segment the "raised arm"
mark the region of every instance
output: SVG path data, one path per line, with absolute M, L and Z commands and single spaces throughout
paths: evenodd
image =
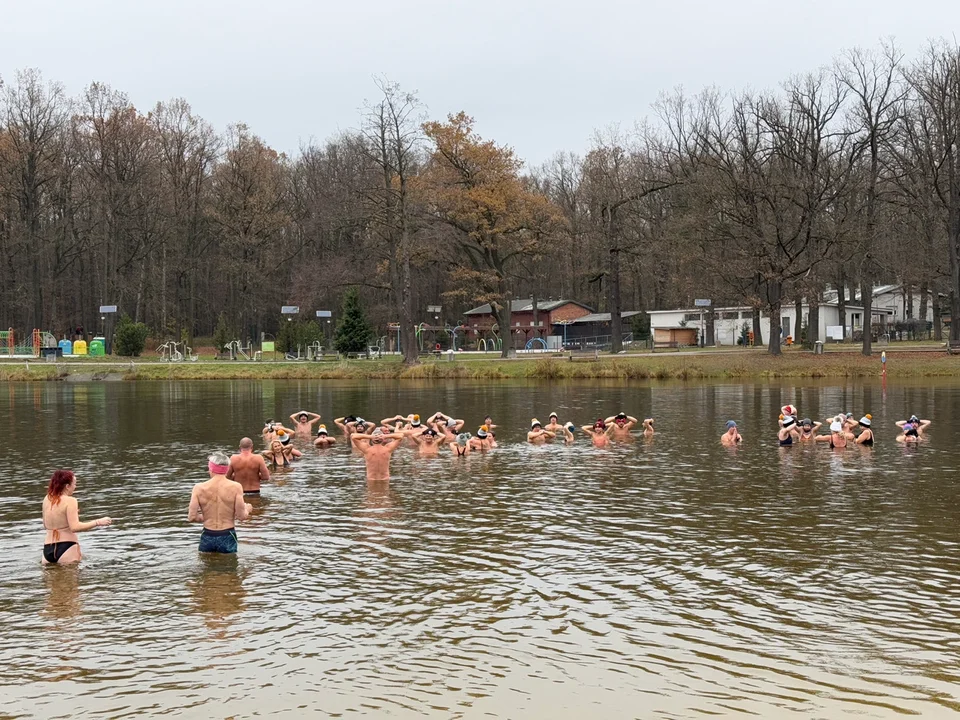
M 87 531 L 99 526 L 111 524 L 112 520 L 108 517 L 104 517 L 93 521 L 81 522 L 79 518 L 78 504 L 74 498 L 69 498 L 73 501 L 67 504 L 66 513 L 69 530 L 75 533 Z
M 894 424 L 898 427 L 901 428 L 908 422 L 905 420 L 900 420 L 902 421 L 898 421 Z
M 918 428 L 918 432 L 921 432 L 927 429 L 931 423 L 931 422 L 932 421 L 928 420 L 921 419 L 920 424 Z

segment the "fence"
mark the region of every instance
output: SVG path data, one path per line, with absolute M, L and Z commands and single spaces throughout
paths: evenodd
M 612 335 L 603 335 L 601 336 L 593 336 L 572 338 L 568 338 L 563 344 L 564 350 L 606 350 L 610 349 L 612 342 Z M 646 347 L 646 341 L 634 341 L 632 332 L 626 332 L 622 334 L 622 341 L 624 349 L 631 347 Z

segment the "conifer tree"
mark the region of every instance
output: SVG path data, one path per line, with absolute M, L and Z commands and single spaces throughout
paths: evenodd
M 334 346 L 339 353 L 362 352 L 366 351 L 373 332 L 365 316 L 357 290 L 352 288 L 344 296 L 341 308 L 340 318 L 337 324 L 334 340 Z

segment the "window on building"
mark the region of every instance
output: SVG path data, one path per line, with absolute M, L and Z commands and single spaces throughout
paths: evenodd
M 688 322 L 699 322 L 701 317 L 699 313 L 686 313 L 684 316 L 684 320 Z
M 726 320 L 738 320 L 740 317 L 740 313 L 737 311 L 728 311 L 720 313 L 721 319 Z

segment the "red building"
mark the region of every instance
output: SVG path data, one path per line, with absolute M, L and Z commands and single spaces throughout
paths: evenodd
M 555 331 L 554 326 L 592 313 L 592 309 L 579 302 L 565 299 L 537 301 L 537 319 L 535 324 L 532 299 L 511 300 L 510 336 L 516 349 L 523 349 L 533 338 L 542 338 L 546 343 L 546 337 L 559 334 Z M 490 305 L 486 304 L 464 312 L 468 343 L 475 344 L 482 339 L 491 339 L 496 322 Z M 504 337 L 504 333 L 498 329 L 498 336 Z

